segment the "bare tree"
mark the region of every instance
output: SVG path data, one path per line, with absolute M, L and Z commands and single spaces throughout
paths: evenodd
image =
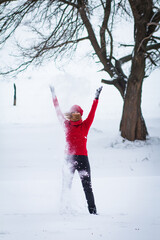
M 112 85 L 118 89 L 124 101 L 123 111 L 120 129 L 122 137 L 132 141 L 136 139 L 145 140 L 148 133 L 141 109 L 141 102 L 142 86 L 144 78 L 160 64 L 160 39 L 158 32 L 160 25 L 160 4 L 158 0 L 90 0 L 51 0 L 7 1 L 0 1 L 0 33 L 1 37 L 0 44 L 2 45 L 15 34 L 17 30 L 23 25 L 31 28 L 34 35 L 35 40 L 29 47 L 18 45 L 22 52 L 23 60 L 15 69 L 10 69 L 5 72 L 1 72 L 1 74 L 9 73 L 13 71 L 22 71 L 28 67 L 31 63 L 41 63 L 46 59 L 62 57 L 66 54 L 75 50 L 79 42 L 87 40 L 90 41 L 94 54 L 99 60 L 102 66 L 102 70 L 106 72 L 112 79 L 103 79 L 101 82 Z M 120 48 L 125 48 L 130 47 L 130 54 L 116 58 L 115 53 L 114 24 L 117 17 L 122 18 L 128 18 L 134 25 L 134 40 L 132 44 L 120 44 Z M 126 74 L 123 68 L 125 63 L 130 63 L 130 72 Z M 100 20 L 98 24 L 93 24 L 94 20 L 98 14 Z

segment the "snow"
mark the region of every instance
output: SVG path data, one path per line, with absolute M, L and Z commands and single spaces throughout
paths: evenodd
M 85 70 L 80 69 L 75 78 L 70 71 L 62 73 L 57 72 L 51 76 L 49 80 L 44 80 L 42 72 L 31 73 L 32 78 L 26 78 L 24 74 L 21 78 L 16 80 L 17 92 L 17 106 L 13 107 L 13 81 L 0 81 L 0 88 L 0 174 L 0 239 L 5 240 L 49 240 L 53 239 L 58 240 L 66 239 L 109 240 L 129 239 L 134 240 L 159 240 L 160 232 L 160 152 L 160 104 L 158 70 L 150 78 L 144 82 L 142 103 L 144 115 L 150 136 L 146 142 L 137 141 L 131 142 L 122 140 L 118 131 L 122 108 L 122 101 L 116 90 L 109 86 L 104 86 L 101 94 L 96 116 L 88 137 L 88 149 L 92 175 L 92 182 L 97 208 L 99 215 L 89 215 L 84 195 L 78 174 L 74 176 L 68 212 L 63 213 L 61 202 L 62 168 L 64 156 L 64 133 L 58 121 L 53 107 L 48 85 L 54 76 L 54 85 L 63 112 L 73 104 L 80 104 L 84 110 L 84 118 L 86 117 L 94 97 L 95 90 L 100 84 L 94 80 L 99 75 L 93 70 L 85 68 Z M 93 76 L 89 75 L 93 71 Z M 154 89 L 152 82 L 154 80 Z

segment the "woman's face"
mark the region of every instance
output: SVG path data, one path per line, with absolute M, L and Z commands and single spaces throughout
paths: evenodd
M 72 112 L 71 115 L 71 119 L 69 120 L 73 121 L 77 121 L 81 120 L 81 114 L 78 112 Z

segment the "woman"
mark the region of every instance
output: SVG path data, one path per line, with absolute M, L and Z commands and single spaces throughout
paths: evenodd
M 79 174 L 82 184 L 85 195 L 87 201 L 89 213 L 92 214 L 97 214 L 97 213 L 91 182 L 91 177 L 90 166 L 88 158 L 88 154 L 86 144 L 87 146 L 87 136 L 92 123 L 94 119 L 95 114 L 98 103 L 99 96 L 102 89 L 102 87 L 96 90 L 96 94 L 91 109 L 87 118 L 83 121 L 82 119 L 83 111 L 81 107 L 77 105 L 72 106 L 69 112 L 63 115 L 60 109 L 59 104 L 55 92 L 54 87 L 51 86 L 50 89 L 52 94 L 53 104 L 54 104 L 59 121 L 61 122 L 64 128 L 66 140 L 66 150 L 65 148 L 66 156 L 66 163 L 65 168 L 63 172 L 63 192 L 67 192 L 71 187 L 73 176 L 76 169 Z

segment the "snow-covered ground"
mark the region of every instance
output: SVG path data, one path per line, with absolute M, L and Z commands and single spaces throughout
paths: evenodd
M 0 81 L 0 110 L 1 114 L 0 119 L 0 239 L 5 240 L 72 240 L 76 239 L 91 240 L 118 240 L 122 239 L 129 240 L 159 240 L 160 236 L 160 109 L 159 85 L 158 80 L 153 79 L 157 87 L 151 88 L 152 83 L 148 80 L 144 85 L 143 109 L 150 137 L 146 142 L 137 141 L 133 143 L 127 141 L 123 142 L 118 131 L 122 107 L 122 100 L 115 90 L 108 86 L 104 86 L 101 96 L 95 119 L 88 137 L 88 148 L 91 167 L 93 188 L 99 215 L 90 215 L 87 210 L 86 202 L 77 172 L 74 177 L 70 199 L 70 209 L 68 213 L 62 214 L 60 200 L 61 196 L 62 166 L 64 155 L 64 134 L 58 121 L 52 103 L 48 85 L 45 81 L 29 79 L 17 80 L 17 106 L 13 108 L 13 82 Z M 87 114 L 94 96 L 95 89 L 100 84 L 84 79 L 73 79 L 71 75 L 56 77 L 54 84 L 63 111 L 72 104 L 79 104 L 85 109 L 84 118 Z M 68 82 L 64 80 L 67 76 Z

